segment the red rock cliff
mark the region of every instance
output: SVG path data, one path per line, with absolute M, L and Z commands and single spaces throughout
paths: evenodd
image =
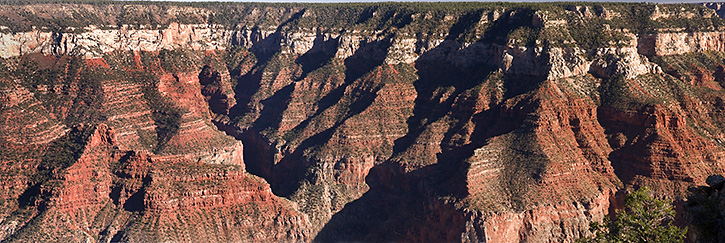
M 229 4 L 202 6 L 139 4 L 59 5 L 10 5 L 0 15 L 0 57 L 9 71 L 0 72 L 0 140 L 2 144 L 0 195 L 0 239 L 11 241 L 202 241 L 256 241 L 407 241 L 570 242 L 589 235 L 589 222 L 600 220 L 617 205 L 617 196 L 629 189 L 647 184 L 663 197 L 683 198 L 687 188 L 724 169 L 723 133 L 725 42 L 716 13 L 698 5 L 594 4 L 587 6 L 541 5 L 502 7 L 475 4 L 448 12 L 401 4 L 378 6 L 292 6 Z M 645 13 L 651 26 L 636 26 L 632 12 Z M 67 16 L 73 25 L 53 24 L 49 16 Z

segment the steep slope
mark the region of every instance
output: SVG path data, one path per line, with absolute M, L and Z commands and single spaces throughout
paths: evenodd
M 412 241 L 569 242 L 589 234 L 589 222 L 603 219 L 627 190 L 647 184 L 663 197 L 683 198 L 688 187 L 702 183 L 708 175 L 723 172 L 723 71 L 725 56 L 724 21 L 712 10 L 699 5 L 609 4 L 574 5 L 563 3 L 539 4 L 466 3 L 452 4 L 174 4 L 117 4 L 8 5 L 0 14 L 0 47 L 3 63 L 10 71 L 2 73 L 2 114 L 2 172 L 0 236 L 2 240 L 196 241 L 199 233 L 214 241 Z
M 220 58 L 215 53 L 162 51 L 154 53 L 122 52 L 100 58 L 83 59 L 72 56 L 61 57 L 33 55 L 3 60 L 11 69 L 3 83 L 4 106 L 2 110 L 6 128 L 3 132 L 2 238 L 11 241 L 145 241 L 194 240 L 200 232 L 217 241 L 306 241 L 311 234 L 308 217 L 298 212 L 293 204 L 272 194 L 268 184 L 244 171 L 243 145 L 215 128 L 199 77 L 203 67 L 190 64 L 203 58 L 210 66 Z M 191 61 L 174 55 L 193 55 Z

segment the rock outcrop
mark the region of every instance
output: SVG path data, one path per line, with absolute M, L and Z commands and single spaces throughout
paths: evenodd
M 570 242 L 589 235 L 589 222 L 603 220 L 626 190 L 645 185 L 664 197 L 683 198 L 690 186 L 702 184 L 708 175 L 725 172 L 725 120 L 722 115 L 725 110 L 725 34 L 714 11 L 699 5 L 615 4 L 465 5 L 434 4 L 428 7 L 405 4 L 359 5 L 309 5 L 221 4 L 71 4 L 8 5 L 0 14 L 0 63 L 9 70 L 0 72 L 0 176 L 0 219 L 0 241 L 200 241 L 251 241 L 403 241 Z
M 659 56 L 672 55 L 676 55 L 694 52 L 718 51 L 722 52 L 725 48 L 723 42 L 725 35 L 723 32 L 696 32 L 692 33 L 660 33 L 647 35 L 639 37 L 641 44 L 638 44 L 638 52 L 645 55 L 655 55 Z
M 725 205 L 725 199 L 723 194 L 722 179 L 722 175 L 717 174 L 709 176 L 706 180 L 707 186 L 690 187 L 690 194 L 684 204 L 684 217 L 688 224 L 692 225 L 691 229 L 687 229 L 689 238 L 699 242 L 717 242 L 725 239 L 723 220 Z
M 15 144 L 46 144 L 64 135 L 68 130 L 66 126 L 59 121 L 53 114 L 48 112 L 41 102 L 34 97 L 34 94 L 27 89 L 8 80 L 2 80 L 4 89 L 0 91 L 2 102 L 2 110 L 4 120 L 1 127 L 0 140 Z
M 725 10 L 722 3 L 715 2 L 713 3 L 703 3 L 703 5 L 714 10 L 715 10 L 716 14 L 722 18 L 725 18 Z
M 122 152 L 118 148 L 114 129 L 100 123 L 88 138 L 82 154 L 75 163 L 66 168 L 48 183 L 40 186 L 40 194 L 48 198 L 48 202 L 39 202 L 37 215 L 30 215 L 30 221 L 23 222 L 21 217 L 9 217 L 11 225 L 3 224 L 14 240 L 66 241 L 102 240 L 107 241 L 156 241 L 184 239 L 195 242 L 197 234 L 214 235 L 216 241 L 305 241 L 311 233 L 307 217 L 297 212 L 290 203 L 273 195 L 267 184 L 244 171 L 243 166 L 231 165 L 218 165 L 186 160 L 173 160 L 167 157 L 153 155 L 146 152 Z M 171 235 L 166 232 L 166 228 L 174 228 L 176 233 Z M 221 235 L 214 232 L 226 230 L 232 233 Z M 270 227 L 276 229 L 268 232 L 257 230 Z M 154 228 L 145 228 L 144 224 L 155 224 Z M 145 212 L 138 215 L 132 212 Z

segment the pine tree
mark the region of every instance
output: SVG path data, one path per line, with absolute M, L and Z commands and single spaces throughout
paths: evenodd
M 582 240 L 585 242 L 625 242 L 629 243 L 650 242 L 683 242 L 687 231 L 687 228 L 682 229 L 672 224 L 674 220 L 675 212 L 671 204 L 665 201 L 654 198 L 650 189 L 646 187 L 643 187 L 625 197 L 625 208 L 617 211 L 614 222 L 607 217 L 603 223 L 592 222 L 591 227 L 591 231 L 595 234 L 594 237 Z

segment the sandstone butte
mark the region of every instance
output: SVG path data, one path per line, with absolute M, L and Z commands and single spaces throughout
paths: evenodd
M 12 0 L 0 6 L 0 233 L 0 241 L 121 242 L 330 242 L 341 241 L 460 242 L 571 242 L 590 235 L 589 224 L 620 208 L 625 193 L 643 185 L 681 206 L 689 187 L 703 185 L 708 175 L 725 173 L 725 23 L 720 5 L 594 3 L 578 6 L 568 3 L 525 4 L 501 3 L 262 4 L 232 3 L 33 3 Z

